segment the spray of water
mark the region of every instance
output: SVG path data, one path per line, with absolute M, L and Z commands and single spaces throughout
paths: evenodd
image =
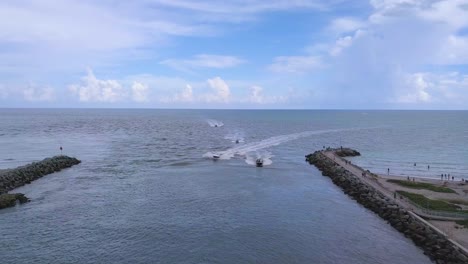
M 274 157 L 271 152 L 265 151 L 257 151 L 254 153 L 247 153 L 245 156 L 245 162 L 250 165 L 256 165 L 256 160 L 258 159 L 262 159 L 264 167 L 272 164 L 273 162 L 271 158 L 273 158 Z
M 238 141 L 237 143 L 244 143 L 244 133 L 239 131 L 237 132 L 227 134 L 224 138 L 231 141 L 232 143 L 236 143 L 236 141 Z
M 224 126 L 224 123 L 220 121 L 212 119 L 207 119 L 206 122 L 212 127 L 219 127 Z
M 204 157 L 213 158 L 214 155 L 219 156 L 219 159 L 223 159 L 226 160 L 230 159 L 236 155 L 242 156 L 246 156 L 248 152 L 253 152 L 270 147 L 279 145 L 286 142 L 314 135 L 352 130 L 356 129 L 330 129 L 332 130 L 327 130 L 307 131 L 303 132 L 277 136 L 262 140 L 258 142 L 254 142 L 240 145 L 223 151 L 215 152 L 208 152 L 203 155 Z

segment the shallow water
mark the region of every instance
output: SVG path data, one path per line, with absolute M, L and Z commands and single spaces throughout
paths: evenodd
M 13 167 L 60 153 L 59 146 L 64 146 L 64 154 L 78 157 L 83 161 L 80 165 L 45 177 L 18 189 L 32 199 L 31 203 L 0 211 L 0 254 L 3 263 L 277 263 L 430 263 L 429 259 L 407 239 L 378 217 L 350 199 L 313 167 L 304 163 L 304 155 L 324 146 L 351 146 L 361 151 L 364 156 L 353 159 L 356 163 L 377 172 L 384 173 L 389 166 L 393 174 L 410 173 L 434 178 L 444 172 L 461 177 L 467 173 L 467 112 L 413 111 L 288 111 L 128 110 L 29 110 L 1 109 L 0 117 L 0 168 Z M 257 169 L 249 160 L 258 156 L 271 160 L 271 164 Z M 226 158 L 215 162 L 203 156 L 209 153 L 229 153 Z M 236 145 L 234 137 L 241 137 L 241 142 Z

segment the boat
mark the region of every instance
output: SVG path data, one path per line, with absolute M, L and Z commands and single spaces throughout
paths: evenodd
M 235 142 L 237 145 L 239 142 L 238 138 Z
M 214 154 L 213 157 L 214 160 L 216 160 L 220 158 L 220 155 L 218 154 Z
M 256 160 L 256 166 L 259 167 L 263 167 L 263 159 L 259 158 L 257 159 Z

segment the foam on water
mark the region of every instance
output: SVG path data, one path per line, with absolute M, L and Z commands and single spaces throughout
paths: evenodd
M 207 119 L 206 122 L 212 127 L 220 127 L 224 126 L 224 123 L 220 121 L 212 119 Z
M 246 156 L 247 153 L 256 151 L 270 147 L 279 145 L 286 142 L 314 135 L 337 132 L 352 130 L 355 129 L 331 129 L 328 130 L 307 131 L 296 133 L 284 135 L 276 136 L 259 141 L 240 145 L 223 151 L 213 152 L 208 152 L 203 155 L 203 157 L 211 158 L 215 155 L 219 156 L 223 160 L 228 160 L 237 155 L 242 156 Z
M 245 157 L 245 161 L 247 164 L 256 166 L 256 160 L 258 159 L 262 159 L 263 161 L 263 166 L 267 166 L 272 164 L 273 162 L 271 158 L 274 157 L 271 152 L 265 151 L 260 151 L 262 152 L 248 153 L 247 153 Z
M 237 140 L 239 144 L 240 143 L 244 143 L 244 133 L 239 131 L 231 133 L 230 133 L 225 136 L 224 138 L 231 141 L 232 143 L 236 143 Z

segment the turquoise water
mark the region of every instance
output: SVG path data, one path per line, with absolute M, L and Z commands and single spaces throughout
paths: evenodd
M 71 110 L 1 109 L 0 117 L 0 168 L 13 167 L 60 153 L 59 146 L 63 146 L 65 154 L 80 158 L 83 163 L 65 171 L 47 176 L 18 189 L 32 199 L 31 203 L 0 211 L 0 254 L 3 263 L 299 263 L 430 263 L 429 259 L 407 239 L 375 215 L 351 200 L 313 167 L 304 163 L 304 155 L 326 146 L 348 146 L 358 149 L 363 155 L 353 161 L 375 172 L 385 173 L 389 167 L 392 174 L 437 177 L 443 172 L 462 178 L 467 172 L 468 112 L 444 111 L 280 111 L 216 110 Z M 252 163 L 258 156 L 268 161 L 264 168 L 256 168 Z M 213 153 L 222 153 L 222 158 L 215 162 L 208 156 Z

